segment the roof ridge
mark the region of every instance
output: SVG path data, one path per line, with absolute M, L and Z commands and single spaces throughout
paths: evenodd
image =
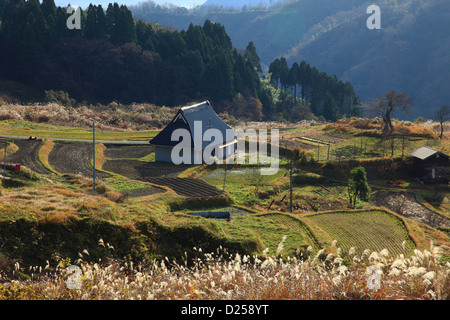
M 410 155 L 418 158 L 423 160 L 437 153 L 441 153 L 441 152 L 430 147 L 426 146 L 423 146 L 419 148 L 410 153 Z
M 433 148 L 428 146 L 423 146 L 418 149 L 424 148 L 427 148 L 435 151 L 439 151 Z
M 181 111 L 185 112 L 186 111 L 191 111 L 191 110 L 205 105 L 210 106 L 210 105 L 209 101 L 205 100 L 207 101 L 204 101 L 200 103 L 189 106 L 182 107 L 181 110 Z

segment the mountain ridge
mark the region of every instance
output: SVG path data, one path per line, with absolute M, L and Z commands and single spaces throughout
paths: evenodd
M 415 0 L 391 1 L 379 5 L 381 9 L 381 30 L 369 30 L 365 24 L 370 15 L 365 11 L 372 2 L 351 0 L 344 3 L 330 0 L 321 1 L 320 6 L 313 0 L 300 0 L 266 10 L 256 10 L 245 12 L 193 12 L 181 15 L 136 12 L 131 8 L 135 16 L 179 29 L 186 29 L 190 22 L 200 24 L 207 18 L 224 25 L 236 48 L 244 48 L 249 41 L 253 41 L 261 60 L 263 70 L 267 71 L 269 63 L 278 57 L 285 56 L 290 64 L 304 60 L 329 74 L 334 74 L 344 81 L 349 81 L 354 85 L 356 93 L 365 102 L 380 95 L 389 90 L 406 91 L 413 99 L 416 106 L 410 115 L 403 114 L 397 116 L 409 120 L 419 116 L 431 118 L 434 112 L 440 105 L 450 103 L 450 60 L 445 53 L 450 51 L 450 43 L 446 30 L 450 30 L 450 2 L 438 0 Z
M 254 6 L 263 5 L 270 6 L 274 3 L 279 2 L 278 0 L 208 0 L 202 5 L 205 6 L 213 6 L 211 5 L 218 6 L 240 8 L 241 8 L 245 6 Z

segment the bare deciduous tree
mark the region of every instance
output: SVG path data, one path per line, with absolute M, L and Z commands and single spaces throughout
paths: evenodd
M 413 102 L 409 95 L 403 92 L 397 92 L 393 90 L 384 94 L 380 97 L 375 99 L 368 104 L 366 106 L 367 111 L 382 118 L 383 120 L 383 134 L 389 134 L 393 132 L 393 127 L 391 117 L 392 113 L 396 111 L 402 111 L 408 113 L 410 109 L 414 106 Z
M 450 106 L 442 105 L 436 112 L 436 119 L 440 124 L 440 137 L 442 140 L 444 129 L 444 124 L 445 122 L 450 120 Z

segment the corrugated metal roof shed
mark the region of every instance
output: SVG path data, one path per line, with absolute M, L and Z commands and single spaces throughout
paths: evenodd
M 424 146 L 420 148 L 411 153 L 410 155 L 420 159 L 423 160 L 424 160 L 437 153 L 447 156 L 432 148 L 425 146 Z

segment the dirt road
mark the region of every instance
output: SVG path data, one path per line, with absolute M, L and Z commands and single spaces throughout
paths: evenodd
M 52 173 L 46 169 L 39 160 L 38 152 L 41 147 L 43 143 L 42 141 L 36 141 L 26 140 L 21 139 L 11 141 L 19 147 L 19 148 L 16 152 L 6 157 L 6 162 L 9 163 L 19 164 L 28 168 L 35 172 L 43 174 L 47 174 Z

